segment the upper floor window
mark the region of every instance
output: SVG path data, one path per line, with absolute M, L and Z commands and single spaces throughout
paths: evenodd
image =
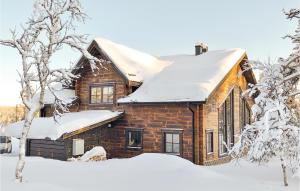
M 91 104 L 102 103 L 113 103 L 114 99 L 114 86 L 110 85 L 101 85 L 97 86 L 91 86 L 90 89 L 90 102 Z

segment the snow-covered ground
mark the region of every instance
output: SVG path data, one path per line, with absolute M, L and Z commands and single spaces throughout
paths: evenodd
M 223 165 L 206 167 L 195 165 L 188 161 L 178 157 L 164 154 L 144 154 L 128 159 L 113 159 L 105 161 L 93 162 L 67 162 L 41 158 L 39 157 L 30 157 L 26 158 L 27 162 L 24 171 L 24 175 L 25 183 L 19 184 L 14 182 L 14 170 L 17 160 L 17 156 L 7 155 L 0 155 L 1 169 L 1 191 L 36 191 L 34 190 L 43 191 L 78 191 L 87 190 L 91 191 L 95 190 L 110 191 L 129 191 L 136 190 L 151 191 L 155 190 L 186 191 L 200 190 L 219 191 L 283 191 L 287 190 L 294 191 L 299 190 L 299 179 L 289 176 L 289 187 L 285 188 L 282 183 L 281 174 L 279 163 L 275 161 L 267 166 L 258 166 L 241 160 L 237 166 L 234 162 Z

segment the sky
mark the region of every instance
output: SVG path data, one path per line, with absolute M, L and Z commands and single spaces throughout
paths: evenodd
M 279 57 L 284 57 L 288 56 L 293 47 L 289 40 L 281 38 L 286 34 L 293 33 L 296 27 L 296 22 L 292 22 L 285 19 L 281 10 L 300 7 L 300 0 L 246 0 L 171 0 L 82 0 L 82 4 L 89 18 L 84 25 L 78 25 L 77 34 L 89 34 L 89 41 L 98 36 L 156 56 L 162 56 L 176 54 L 194 54 L 194 46 L 196 42 L 203 42 L 207 44 L 210 50 L 233 48 L 242 48 L 246 50 L 249 59 L 265 61 L 269 59 L 274 62 Z M 0 45 L 0 105 L 13 105 L 20 102 L 19 95 L 20 88 L 17 70 L 21 69 L 20 59 L 16 50 Z M 33 0 L 0 0 L 0 39 L 10 39 L 10 29 L 20 29 L 20 24 L 25 22 L 28 17 L 32 14 Z M 51 59 L 50 67 L 55 68 L 69 67 L 71 62 L 75 62 L 81 55 L 70 49 L 64 49 Z

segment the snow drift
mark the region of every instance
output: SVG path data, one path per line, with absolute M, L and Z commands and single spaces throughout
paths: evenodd
M 0 156 L 1 172 L 1 182 L 0 189 L 3 190 L 15 191 L 20 190 L 24 191 L 41 190 L 48 191 L 52 190 L 61 191 L 103 190 L 108 191 L 132 191 L 133 187 L 142 189 L 144 191 L 162 190 L 183 191 L 183 190 L 192 191 L 206 190 L 213 191 L 254 191 L 283 191 L 285 189 L 281 181 L 280 168 L 277 161 L 273 161 L 267 166 L 258 166 L 241 160 L 238 166 L 233 163 L 216 166 L 199 166 L 195 165 L 189 161 L 173 155 L 147 153 L 128 159 L 113 159 L 97 162 L 67 162 L 41 158 L 37 157 L 27 157 L 28 168 L 24 168 L 24 177 L 27 183 L 21 184 L 17 184 L 13 181 L 14 177 L 14 169 L 17 158 L 9 155 Z M 290 178 L 290 185 L 286 190 L 293 191 L 298 191 L 299 179 Z

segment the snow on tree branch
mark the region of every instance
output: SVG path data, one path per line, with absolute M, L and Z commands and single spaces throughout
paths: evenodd
M 245 156 L 252 162 L 265 163 L 276 157 L 280 159 L 283 173 L 284 185 L 288 186 L 286 172 L 287 168 L 295 173 L 300 168 L 300 122 L 299 99 L 297 101 L 296 97 L 299 93 L 300 65 L 300 9 L 293 9 L 284 13 L 288 19 L 298 19 L 298 26 L 293 35 L 287 35 L 286 37 L 291 39 L 295 47 L 289 57 L 285 59 L 281 57 L 275 64 L 268 63 L 254 62 L 253 65 L 260 70 L 263 75 L 259 83 L 252 86 L 247 92 L 251 97 L 255 91 L 259 92 L 251 109 L 254 122 L 245 126 L 240 136 L 238 141 L 234 146 L 230 152 L 231 156 L 238 159 Z
M 84 57 L 88 60 L 93 71 L 104 66 L 101 64 L 105 61 L 91 55 L 84 47 L 87 43 L 87 35 L 81 35 L 76 33 L 76 24 L 85 22 L 87 16 L 84 12 L 79 0 L 36 0 L 34 4 L 34 13 L 24 25 L 21 25 L 21 32 L 17 34 L 16 30 L 11 30 L 11 38 L 6 40 L 0 40 L 0 44 L 8 47 L 15 48 L 18 52 L 22 61 L 22 69 L 19 73 L 20 79 L 20 84 L 22 89 L 20 93 L 22 101 L 26 108 L 26 113 L 24 125 L 20 142 L 20 149 L 19 160 L 16 169 L 16 182 L 22 182 L 22 173 L 25 163 L 24 159 L 25 155 L 25 143 L 32 121 L 40 110 L 44 105 L 45 92 L 48 88 L 55 98 L 55 116 L 60 115 L 64 112 L 68 112 L 68 108 L 69 104 L 56 95 L 52 88 L 54 83 L 71 84 L 74 79 L 79 77 L 72 73 L 72 69 L 51 69 L 51 59 L 54 54 L 63 48 L 67 47 L 75 49 L 81 52 Z

